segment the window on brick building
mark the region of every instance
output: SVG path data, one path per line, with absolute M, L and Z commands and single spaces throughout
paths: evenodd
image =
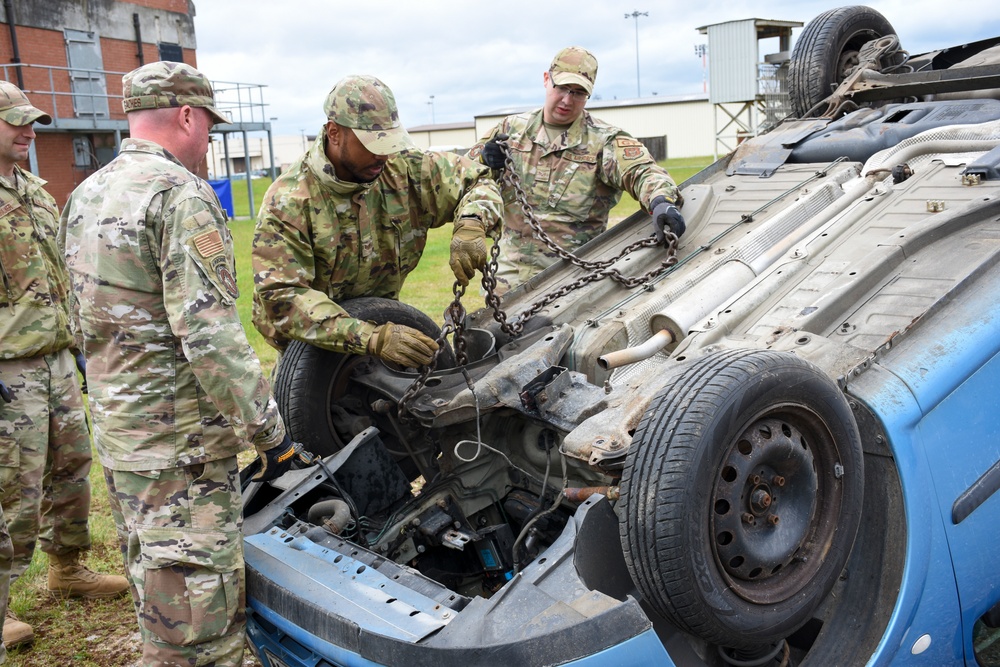
M 75 114 L 79 118 L 109 118 L 106 81 L 98 36 L 94 32 L 69 29 L 64 29 L 64 35 L 67 51 L 67 57 L 70 69 L 69 73 Z
M 179 44 L 165 43 L 158 43 L 159 56 L 160 60 L 178 62 L 183 62 L 183 55 L 182 48 Z

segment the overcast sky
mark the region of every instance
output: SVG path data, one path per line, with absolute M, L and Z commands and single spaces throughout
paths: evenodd
M 701 94 L 706 74 L 695 47 L 708 41 L 696 28 L 720 22 L 753 18 L 807 22 L 819 13 L 845 3 L 817 0 L 687 0 L 621 2 L 603 0 L 396 0 L 341 2 L 326 0 L 195 0 L 198 67 L 213 80 L 265 85 L 264 100 L 276 134 L 316 134 L 324 121 L 323 100 L 336 81 L 349 74 L 371 74 L 383 80 L 394 92 L 404 126 L 411 127 L 433 123 L 471 122 L 475 116 L 508 107 L 539 107 L 543 98 L 542 76 L 558 49 L 577 44 L 593 51 L 600 65 L 594 95 L 605 101 L 637 97 L 637 40 L 640 96 Z M 895 28 L 903 48 L 915 54 L 1000 34 L 1000 3 L 967 3 L 944 0 L 873 0 L 866 4 L 882 13 Z M 625 18 L 637 11 L 648 15 Z

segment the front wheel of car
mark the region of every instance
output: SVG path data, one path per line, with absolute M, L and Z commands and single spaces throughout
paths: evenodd
M 342 354 L 293 340 L 281 355 L 275 374 L 274 391 L 279 410 L 291 437 L 315 455 L 327 456 L 340 450 L 356 435 L 371 425 L 379 426 L 388 445 L 406 469 L 411 467 L 405 447 L 397 441 L 401 425 L 385 423 L 389 418 L 375 413 L 371 407 L 376 400 L 397 400 L 399 397 L 378 395 L 354 380 L 361 375 L 370 372 L 379 361 L 371 356 Z M 339 305 L 352 317 L 378 324 L 392 322 L 415 328 L 436 340 L 442 329 L 429 317 L 412 306 L 395 300 L 373 297 L 361 297 L 345 301 Z M 438 357 L 438 369 L 451 368 L 456 364 L 452 347 L 447 344 Z
M 753 648 L 785 637 L 805 623 L 834 585 L 849 557 L 860 521 L 864 480 L 860 437 L 850 406 L 838 386 L 817 367 L 791 354 L 768 351 L 734 350 L 712 353 L 694 362 L 654 398 L 635 435 L 622 476 L 621 540 L 631 576 L 647 604 L 678 627 L 715 645 Z

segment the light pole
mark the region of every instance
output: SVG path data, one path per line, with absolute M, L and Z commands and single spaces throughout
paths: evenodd
M 625 19 L 632 18 L 635 20 L 636 59 L 637 79 L 637 97 L 641 97 L 639 71 L 639 59 L 638 36 L 638 18 L 641 16 L 648 16 L 648 12 L 639 12 L 638 10 L 634 10 L 631 14 L 627 13 L 625 15 Z
M 305 131 L 304 129 L 300 129 L 301 136 L 302 140 L 303 148 L 304 151 L 307 150 L 307 142 L 306 138 Z
M 434 107 L 434 95 L 430 95 L 427 104 L 430 105 L 432 117 L 432 125 L 436 124 L 435 120 Z
M 703 92 L 707 92 L 707 80 L 705 75 L 707 46 L 704 44 L 698 44 L 694 46 L 695 51 L 695 55 L 702 59 L 703 75 Z

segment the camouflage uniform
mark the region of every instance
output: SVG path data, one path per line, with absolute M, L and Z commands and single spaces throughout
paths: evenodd
M 673 202 L 677 196 L 677 188 L 667 172 L 657 165 L 645 147 L 626 132 L 593 117 L 586 111 L 554 141 L 550 142 L 539 111 L 509 116 L 484 136 L 470 152 L 470 157 L 479 157 L 484 143 L 501 133 L 509 134 L 508 144 L 515 171 L 520 177 L 527 199 L 544 231 L 569 253 L 606 229 L 610 210 L 618 203 L 624 190 L 649 210 L 653 197 L 663 195 Z M 499 281 L 511 287 L 523 282 L 558 260 L 557 256 L 534 236 L 510 187 L 503 189 L 505 215 L 498 274 Z
M 500 194 L 487 169 L 459 156 L 415 150 L 390 154 L 381 175 L 372 183 L 348 183 L 337 178 L 325 151 L 325 134 L 321 132 L 306 154 L 275 181 L 266 194 L 258 218 L 252 256 L 255 281 L 253 323 L 272 346 L 282 350 L 292 338 L 337 352 L 364 353 L 375 325 L 349 317 L 335 302 L 361 296 L 397 298 L 407 275 L 415 268 L 426 244 L 427 230 L 463 218 L 491 229 L 500 218 Z
M 72 194 L 61 219 L 88 363 L 88 382 L 95 441 L 106 475 L 144 643 L 143 665 L 241 665 L 245 624 L 241 505 L 236 456 L 250 442 L 261 452 L 279 444 L 286 434 L 260 366 L 246 338 L 235 307 L 237 295 L 232 240 L 214 190 L 167 151 L 151 141 L 127 139 L 114 161 L 84 181 Z M 153 63 L 123 77 L 126 111 L 186 104 L 210 108 L 213 99 L 209 83 L 196 69 L 174 63 Z M 169 88 L 156 92 L 160 81 L 173 82 L 176 98 Z
M 90 500 L 89 470 L 92 462 L 90 441 L 75 361 L 70 349 L 74 339 L 70 330 L 69 277 L 57 240 L 58 212 L 54 199 L 43 189 L 44 181 L 15 166 L 13 183 L 0 177 L 0 378 L 8 385 L 14 398 L 13 403 L 0 402 L 0 466 L 7 481 L 0 495 L 0 504 L 5 509 L 14 552 L 11 575 L 15 578 L 27 570 L 37 539 L 43 552 L 63 554 L 91 547 L 88 523 Z
M 624 190 L 650 211 L 653 198 L 661 195 L 671 202 L 677 201 L 678 191 L 667 171 L 657 165 L 645 147 L 625 131 L 596 119 L 583 110 L 571 125 L 552 141 L 543 122 L 543 109 L 535 111 L 506 117 L 470 150 L 469 157 L 479 159 L 485 143 L 502 133 L 509 136 L 507 143 L 515 174 L 519 176 L 529 204 L 543 230 L 566 251 L 570 253 L 606 229 L 609 212 L 618 202 Z M 505 214 L 498 273 L 498 292 L 502 293 L 511 287 L 527 280 L 556 261 L 559 257 L 534 236 L 511 187 L 503 189 Z M 579 47 L 569 47 L 559 52 L 551 64 L 548 75 L 554 84 L 576 84 L 589 95 L 596 79 L 597 61 L 588 51 Z

